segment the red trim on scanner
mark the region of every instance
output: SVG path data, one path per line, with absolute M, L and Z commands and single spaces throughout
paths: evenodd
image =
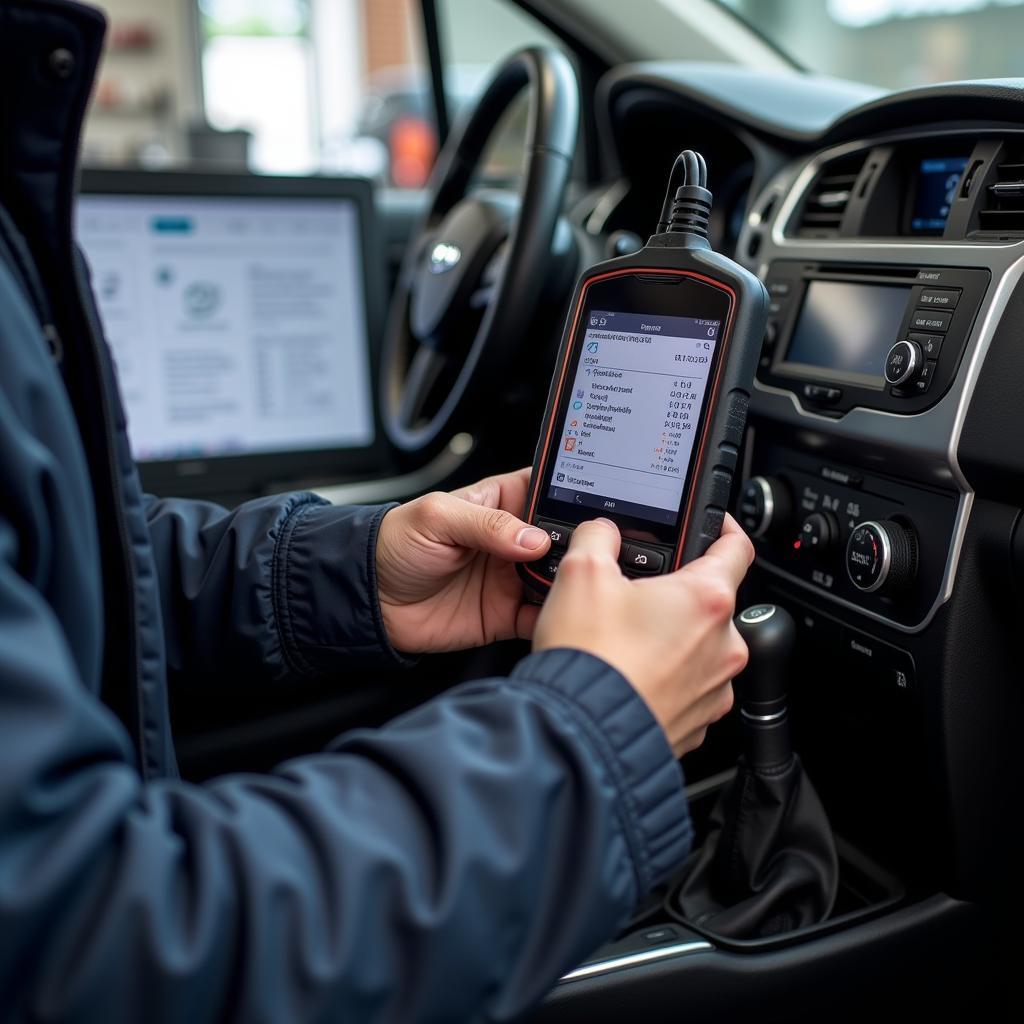
M 527 521 L 533 523 L 541 485 L 545 478 L 550 442 L 561 401 L 569 362 L 585 297 L 590 286 L 596 282 L 615 277 L 639 274 L 663 275 L 692 278 L 726 293 L 730 296 L 730 305 L 710 397 L 706 406 L 709 415 L 717 400 L 722 370 L 730 342 L 736 302 L 736 292 L 728 285 L 695 271 L 654 268 L 633 267 L 614 270 L 590 278 L 583 286 L 573 314 L 571 331 L 560 371 L 555 400 L 545 436 L 541 460 L 530 495 Z M 680 567 L 682 555 L 682 542 L 690 523 L 694 493 L 691 487 L 672 567 L 674 571 Z M 703 465 L 707 433 L 706 429 L 700 441 L 692 480 L 696 479 Z M 550 588 L 552 582 L 536 572 L 524 562 L 522 568 L 544 586 Z

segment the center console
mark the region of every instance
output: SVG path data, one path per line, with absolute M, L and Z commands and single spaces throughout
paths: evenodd
M 906 415 L 929 408 L 950 388 L 991 276 L 985 269 L 826 263 L 780 260 L 772 263 L 766 284 L 771 296 L 770 319 L 758 377 L 763 383 L 791 392 L 805 408 L 836 418 L 855 407 Z
M 791 445 L 789 437 L 764 429 L 757 433 L 748 462 L 748 474 L 735 511 L 740 522 L 755 541 L 761 567 L 773 574 L 828 595 L 835 604 L 905 630 L 917 629 L 932 613 L 942 593 L 947 561 L 953 539 L 959 502 L 955 494 L 930 485 L 913 484 L 885 475 L 883 465 L 876 469 L 822 457 Z

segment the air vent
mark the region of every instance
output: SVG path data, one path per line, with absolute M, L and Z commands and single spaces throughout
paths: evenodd
M 988 185 L 981 199 L 978 225 L 979 231 L 999 235 L 1024 235 L 1024 162 L 1004 162 L 997 165 L 995 177 Z
M 796 234 L 801 237 L 826 238 L 838 236 L 844 213 L 851 197 L 855 183 L 866 159 L 865 152 L 829 162 L 813 183 L 807 194 L 797 224 Z

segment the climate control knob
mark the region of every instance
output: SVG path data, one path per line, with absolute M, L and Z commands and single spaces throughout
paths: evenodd
M 802 523 L 797 537 L 793 543 L 794 550 L 801 555 L 823 555 L 839 542 L 839 527 L 835 516 L 829 512 L 813 512 L 806 516 Z
M 900 340 L 893 345 L 888 352 L 885 364 L 885 379 L 891 385 L 898 386 L 912 383 L 922 370 L 924 362 L 920 346 L 915 342 L 907 340 Z
M 792 499 L 789 486 L 782 480 L 775 477 L 758 475 L 750 478 L 743 484 L 738 505 L 738 520 L 751 537 L 760 538 L 784 528 L 789 523 L 792 512 Z
M 846 566 L 851 582 L 864 593 L 893 592 L 905 588 L 913 581 L 917 570 L 917 542 L 913 529 L 890 520 L 863 522 L 854 527 L 848 540 L 846 552 Z

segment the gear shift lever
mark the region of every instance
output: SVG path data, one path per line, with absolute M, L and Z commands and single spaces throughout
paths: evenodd
M 711 814 L 708 837 L 686 863 L 675 903 L 688 922 L 732 938 L 748 939 L 779 934 L 823 921 L 833 908 L 838 885 L 838 860 L 829 821 L 816 793 L 791 745 L 785 694 L 797 631 L 791 615 L 778 605 L 764 604 L 747 608 L 735 621 L 750 650 L 748 669 L 734 682 L 745 741 L 735 777 L 727 784 Z
M 791 661 L 796 639 L 796 627 L 791 615 L 783 608 L 768 603 L 750 607 L 737 616 L 736 625 L 747 645 L 750 655 L 748 668 L 734 683 L 744 734 L 744 755 L 746 763 L 752 770 L 768 770 L 786 763 L 792 755 L 787 708 L 787 687 Z

